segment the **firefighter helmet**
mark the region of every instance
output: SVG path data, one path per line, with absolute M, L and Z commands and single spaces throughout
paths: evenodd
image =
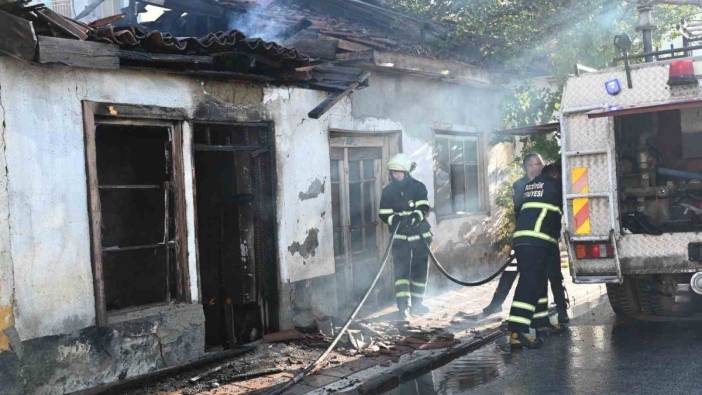
M 416 165 L 407 154 L 399 153 L 394 156 L 389 160 L 388 165 L 388 170 L 393 171 L 411 172 L 415 167 Z

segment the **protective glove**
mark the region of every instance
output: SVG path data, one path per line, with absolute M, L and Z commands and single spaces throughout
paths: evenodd
M 408 217 L 408 223 L 410 227 L 414 227 L 420 224 L 423 220 L 422 215 L 415 211 L 410 215 Z

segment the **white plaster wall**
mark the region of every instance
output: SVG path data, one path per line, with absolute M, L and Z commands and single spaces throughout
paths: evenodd
M 10 250 L 10 234 L 9 219 L 10 215 L 7 188 L 7 179 L 5 171 L 6 167 L 5 152 L 5 116 L 3 96 L 4 92 L 0 86 L 0 353 L 9 349 L 9 339 L 4 331 L 13 325 L 13 317 L 12 310 L 14 285 L 12 271 L 12 262 Z
M 186 176 L 194 174 L 193 139 L 193 130 L 190 123 L 186 122 L 183 127 L 183 150 L 184 179 L 186 207 L 187 242 L 188 258 L 188 270 L 190 282 L 191 303 L 199 303 L 201 299 L 199 274 L 197 242 L 195 224 L 195 187 L 193 178 Z
M 11 251 L 14 266 L 15 310 L 16 327 L 22 340 L 43 336 L 67 333 L 95 324 L 95 316 L 90 247 L 81 100 L 164 106 L 189 109 L 200 88 L 194 80 L 157 74 L 125 71 L 109 73 L 77 69 L 40 67 L 5 58 L 0 58 L 0 86 L 5 112 L 6 131 L 5 135 L 10 215 Z M 189 223 L 193 220 L 190 210 Z
M 278 247 L 279 253 L 280 278 L 283 283 L 294 282 L 334 273 L 333 234 L 331 208 L 330 165 L 328 132 L 329 114 L 318 120 L 308 118 L 306 114 L 324 100 L 325 93 L 303 89 L 289 88 L 266 88 L 264 92 L 264 103 L 275 125 L 277 179 L 278 183 L 277 194 Z M 304 257 L 297 253 L 291 253 L 288 248 L 296 242 L 302 244 L 311 229 L 317 229 L 319 246 L 315 249 L 314 254 Z M 299 193 L 307 191 L 308 186 L 315 180 L 323 182 L 325 186 L 324 192 L 312 199 L 300 200 Z

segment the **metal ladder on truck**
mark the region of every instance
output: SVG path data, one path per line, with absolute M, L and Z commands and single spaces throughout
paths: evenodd
M 600 199 L 606 199 L 608 203 L 610 229 L 607 235 L 571 235 L 569 229 L 571 219 L 570 215 L 566 215 L 566 225 L 564 233 L 564 240 L 567 244 L 568 257 L 570 262 L 570 271 L 574 283 L 586 284 L 597 283 L 613 283 L 622 284 L 623 278 L 615 231 L 616 227 L 615 206 L 617 200 L 614 189 L 614 161 L 611 136 L 606 139 L 605 147 L 598 149 L 563 152 L 564 170 L 571 171 L 570 163 L 572 158 L 591 156 L 605 156 L 608 168 L 609 184 L 609 192 L 568 193 L 564 195 L 566 206 L 566 213 L 572 211 L 572 204 L 575 199 L 588 198 L 590 202 Z M 573 242 L 604 242 L 611 243 L 614 253 L 612 273 L 600 275 L 579 275 L 573 263 L 575 259 L 573 252 Z M 566 135 L 563 122 L 561 122 L 561 138 L 563 147 L 567 147 Z M 570 187 L 567 183 L 568 177 L 564 174 L 563 181 L 564 191 L 569 191 Z

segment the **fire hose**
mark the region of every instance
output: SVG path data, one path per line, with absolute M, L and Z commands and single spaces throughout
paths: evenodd
M 380 266 L 373 280 L 365 293 L 331 343 L 319 357 L 313 362 L 293 376 L 290 380 L 266 393 L 270 395 L 276 395 L 281 394 L 305 378 L 308 374 L 316 372 L 321 366 L 321 364 L 334 349 L 349 327 L 375 287 L 381 276 L 389 258 L 395 236 L 400 226 L 399 222 L 393 230 L 389 241 L 385 249 Z M 428 242 L 424 240 L 424 245 L 429 253 L 431 260 L 441 273 L 451 281 L 462 286 L 479 286 L 487 283 L 492 280 L 504 271 L 511 262 L 514 256 L 510 255 L 506 262 L 493 274 L 487 278 L 476 282 L 470 282 L 462 281 L 452 276 L 440 263 L 431 249 Z

